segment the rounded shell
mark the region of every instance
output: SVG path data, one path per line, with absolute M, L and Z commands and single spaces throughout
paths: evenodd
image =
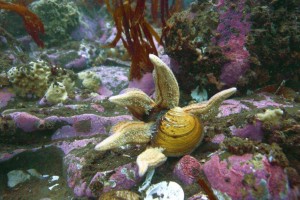
M 179 156 L 191 153 L 195 148 L 199 145 L 203 138 L 203 127 L 198 117 L 184 111 L 180 107 L 176 107 L 169 110 L 161 119 L 158 124 L 157 132 L 152 141 L 153 146 L 157 146 L 165 149 L 163 153 L 167 156 Z
M 128 190 L 114 190 L 103 194 L 99 199 L 100 200 L 131 200 L 139 200 L 141 199 L 139 195 L 135 193 Z

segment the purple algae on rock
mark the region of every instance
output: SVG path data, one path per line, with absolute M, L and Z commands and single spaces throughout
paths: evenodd
M 112 126 L 118 122 L 132 119 L 132 117 L 128 115 L 119 116 L 113 117 L 104 117 L 92 114 L 81 114 L 83 115 L 79 115 L 68 117 L 50 117 L 45 119 L 46 122 L 53 121 L 51 122 L 60 123 L 67 123 L 68 125 L 63 126 L 57 130 L 56 131 L 52 136 L 53 140 L 65 138 L 76 137 L 83 137 L 92 136 L 98 134 L 106 134 L 107 132 L 106 127 Z
M 14 94 L 10 92 L 7 89 L 3 88 L 5 89 L 0 89 L 0 109 L 6 107 L 9 101 L 13 100 L 13 99 L 15 95 L 16 94 Z
M 107 192 L 111 190 L 115 190 L 130 189 L 142 180 L 142 176 L 141 178 L 138 174 L 138 167 L 136 163 L 129 163 L 114 169 L 115 173 L 110 176 L 108 180 L 111 184 L 103 188 L 103 192 Z
M 262 128 L 262 122 L 261 122 L 257 120 L 257 121 L 252 124 L 248 124 L 241 128 L 239 128 L 231 127 L 232 134 L 233 136 L 237 136 L 243 138 L 248 138 L 255 141 L 262 141 L 264 134 L 264 132 Z
M 225 159 L 218 155 L 213 155 L 203 166 L 203 170 L 212 188 L 228 195 L 233 199 L 296 199 L 293 193 L 288 186 L 288 180 L 283 168 L 277 165 L 273 165 L 268 161 L 267 157 L 261 154 L 245 154 L 240 156 L 232 155 Z
M 15 112 L 10 114 L 11 117 L 14 121 L 16 125 L 16 127 L 20 129 L 25 132 L 31 132 L 43 129 L 45 121 L 35 116 L 25 112 Z
M 194 183 L 197 179 L 201 170 L 201 165 L 198 161 L 198 160 L 193 157 L 189 155 L 186 155 L 182 157 L 176 165 L 173 171 L 174 176 L 180 180 L 180 181 L 186 185 L 190 185 Z

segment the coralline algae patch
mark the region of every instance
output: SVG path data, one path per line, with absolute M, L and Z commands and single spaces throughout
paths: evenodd
M 12 93 L 8 90 L 4 88 L 5 89 L 0 89 L 0 109 L 6 107 L 9 101 L 13 100 L 13 99 L 15 96 L 16 95 Z
M 255 108 L 259 108 L 278 107 L 292 107 L 292 104 L 286 103 L 282 104 L 275 101 L 272 97 L 262 94 L 255 98 L 262 98 L 262 100 L 251 99 L 247 100 L 239 100 L 231 99 L 225 100 L 221 106 L 219 108 L 219 112 L 217 116 L 218 117 L 223 117 L 228 116 L 232 114 L 235 114 L 240 113 L 244 111 L 248 111 L 254 107 Z
M 92 71 L 99 75 L 100 78 L 101 76 L 101 81 L 108 89 L 113 91 L 115 95 L 117 94 L 128 85 L 128 76 L 127 78 L 128 71 L 127 69 L 123 67 L 111 66 L 103 66 L 99 67 L 96 67 L 90 70 Z
M 53 140 L 70 138 L 81 137 L 89 137 L 95 135 L 108 134 L 107 128 L 113 125 L 120 121 L 126 120 L 130 120 L 133 118 L 128 115 L 122 115 L 114 117 L 106 117 L 100 116 L 93 114 L 89 114 L 75 115 L 68 117 L 53 116 L 49 116 L 45 118 L 40 118 L 34 115 L 30 114 L 26 112 L 15 112 L 8 115 L 9 120 L 3 121 L 5 120 L 0 121 L 2 126 L 11 126 L 4 129 L 0 129 L 0 135 L 2 135 L 2 141 L 6 141 L 6 143 L 13 143 L 17 141 L 11 138 L 18 138 L 20 144 L 21 140 L 26 143 L 38 143 L 44 140 Z M 32 140 L 28 141 L 28 138 L 32 138 Z
M 264 155 L 258 154 L 245 154 L 241 156 L 234 155 L 222 160 L 222 155 L 213 155 L 203 166 L 204 173 L 213 188 L 227 194 L 234 199 L 292 199 L 296 197 L 288 188 L 288 179 L 283 169 L 279 166 L 270 164 L 268 160 Z

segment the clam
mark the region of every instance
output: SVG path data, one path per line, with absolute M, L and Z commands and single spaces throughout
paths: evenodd
M 139 200 L 142 198 L 139 195 L 131 191 L 127 190 L 114 190 L 103 194 L 103 195 L 100 196 L 99 200 Z
M 157 130 L 154 134 L 152 141 L 151 139 L 152 146 L 160 147 L 164 148 L 164 154 L 167 156 L 179 156 L 191 153 L 201 142 L 204 135 L 203 132 L 203 127 L 200 121 L 199 117 L 184 111 L 181 107 L 176 107 L 169 110 L 158 122 Z

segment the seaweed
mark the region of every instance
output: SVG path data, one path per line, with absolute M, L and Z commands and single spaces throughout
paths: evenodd
M 159 36 L 146 20 L 144 19 L 145 4 L 145 0 L 138 1 L 135 7 L 136 8 L 132 8 L 130 0 L 119 0 L 115 6 L 115 9 L 113 10 L 111 3 L 107 0 L 105 2 L 107 6 L 108 10 L 113 16 L 115 23 L 117 31 L 116 37 L 114 39 L 108 46 L 111 47 L 115 47 L 118 41 L 121 39 L 130 56 L 132 61 L 130 70 L 129 79 L 131 80 L 134 78 L 140 79 L 143 73 L 147 72 L 151 72 L 153 70 L 153 66 L 148 57 L 149 53 L 157 55 L 157 52 L 152 35 L 158 41 L 160 40 Z
M 115 1 L 105 0 L 105 3 L 109 12 L 112 14 L 115 24 L 117 31 L 116 37 L 114 39 L 111 43 L 106 46 L 111 47 L 115 47 L 118 41 L 122 40 L 124 46 L 127 50 L 131 58 L 131 64 L 129 76 L 129 80 L 136 79 L 140 79 L 144 73 L 152 72 L 153 68 L 153 65 L 150 61 L 148 55 L 153 54 L 158 55 L 157 50 L 154 41 L 154 39 L 160 44 L 162 45 L 162 40 L 158 34 L 145 18 L 146 0 L 130 1 L 132 0 L 121 0 Z M 169 9 L 169 5 L 167 0 L 160 0 L 160 4 L 158 0 L 153 0 L 151 3 L 151 13 L 154 21 L 158 20 L 158 13 L 160 14 L 161 20 L 163 27 L 167 25 L 165 20 L 170 14 Z M 173 9 L 179 9 L 179 5 L 183 4 L 181 0 L 173 1 Z M 158 11 L 160 5 L 160 13 Z
M 39 38 L 39 34 L 43 34 L 45 33 L 44 26 L 42 22 L 37 15 L 30 11 L 25 5 L 25 3 L 21 4 L 13 3 L 11 3 L 0 1 L 0 9 L 3 9 L 15 12 L 21 16 L 23 20 L 25 28 L 28 34 L 30 34 L 33 39 L 38 46 L 43 48 L 45 46 L 44 45 L 43 41 Z

